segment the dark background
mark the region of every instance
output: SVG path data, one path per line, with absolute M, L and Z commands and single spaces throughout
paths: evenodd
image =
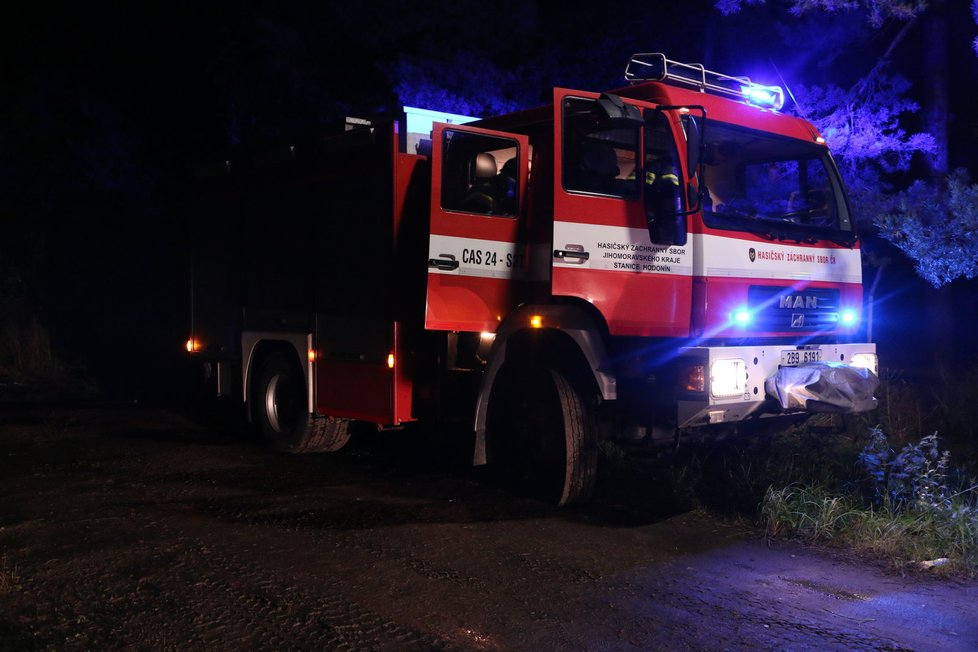
M 146 399 L 168 392 L 189 329 L 187 245 L 195 234 L 188 212 L 195 166 L 227 157 L 229 151 L 336 129 L 346 115 L 377 117 L 393 115 L 400 103 L 481 115 L 546 103 L 555 84 L 597 90 L 620 87 L 625 63 L 633 51 L 662 51 L 681 61 L 702 61 L 710 68 L 770 83 L 852 85 L 875 65 L 903 24 L 892 20 L 875 29 L 860 14 L 819 14 L 796 20 L 777 2 L 724 18 L 711 2 L 559 3 L 524 1 L 431 3 L 431 2 L 297 3 L 217 2 L 38 4 L 13 9 L 0 26 L 0 303 L 8 332 L 35 323 L 47 332 L 57 357 L 95 377 L 110 395 Z M 974 354 L 975 295 L 970 281 L 937 292 L 918 279 L 903 256 L 867 233 L 867 243 L 879 257 L 892 259 L 878 288 L 875 326 L 884 364 L 918 370 L 929 366 L 941 346 L 964 359 Z M 978 30 L 964 2 L 936 3 L 947 31 L 949 167 L 976 168 L 978 58 L 970 45 Z M 920 21 L 893 51 L 890 68 L 911 80 L 911 94 L 926 106 L 934 73 L 925 63 L 929 35 Z M 924 113 L 905 116 L 909 129 L 927 129 Z M 865 274 L 868 287 L 878 269 L 869 265 Z M 7 332 L 8 349 L 17 338 Z

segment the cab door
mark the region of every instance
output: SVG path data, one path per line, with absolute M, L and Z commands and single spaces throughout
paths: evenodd
M 671 178 L 681 185 L 679 149 L 676 145 L 682 135 L 675 120 L 664 112 L 655 113 L 655 105 L 628 98 L 613 98 L 637 108 L 645 116 L 645 124 L 620 122 L 600 112 L 598 94 L 557 88 L 554 95 L 555 157 L 552 294 L 580 298 L 594 305 L 604 317 L 612 335 L 683 337 L 689 334 L 692 294 L 692 247 L 652 241 L 645 204 L 649 184 L 656 174 L 656 166 L 667 158 L 676 163 Z
M 528 264 L 524 214 L 529 154 L 528 140 L 525 136 L 473 127 L 435 123 L 432 134 L 432 183 L 425 326 L 429 330 L 494 332 L 498 324 L 520 301 Z

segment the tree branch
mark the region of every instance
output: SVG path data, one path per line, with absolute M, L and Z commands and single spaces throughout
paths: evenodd
M 851 91 L 855 95 L 861 95 L 866 89 L 869 84 L 877 77 L 887 64 L 895 48 L 909 32 L 916 22 L 916 16 L 906 21 L 899 31 L 894 37 L 887 49 L 881 56 L 874 67 L 862 78 L 858 81 Z

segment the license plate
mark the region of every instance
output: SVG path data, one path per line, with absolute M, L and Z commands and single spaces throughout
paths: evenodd
M 821 350 L 817 349 L 810 350 L 789 350 L 781 352 L 781 366 L 795 366 L 803 363 L 812 362 L 816 362 L 821 360 Z

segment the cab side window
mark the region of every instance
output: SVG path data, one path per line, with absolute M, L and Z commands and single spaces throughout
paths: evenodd
M 563 104 L 563 128 L 562 179 L 563 187 L 569 191 L 634 199 L 640 197 L 640 185 L 638 177 L 637 154 L 639 146 L 639 127 L 613 126 L 596 111 L 594 100 L 579 98 L 566 98 Z
M 443 144 L 441 206 L 447 210 L 497 216 L 513 217 L 517 215 L 519 191 L 518 177 L 520 152 L 517 141 L 499 137 L 445 129 L 443 133 Z

